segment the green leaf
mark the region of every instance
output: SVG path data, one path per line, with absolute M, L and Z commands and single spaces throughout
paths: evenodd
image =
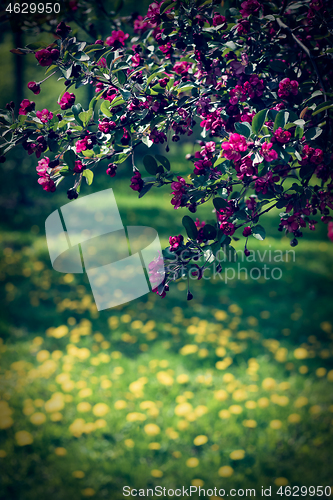
M 75 166 L 76 155 L 74 151 L 70 149 L 65 152 L 63 157 L 64 161 L 69 167 L 71 169 L 73 169 Z
M 146 155 L 143 159 L 143 163 L 146 170 L 149 174 L 154 175 L 158 172 L 158 166 L 156 161 L 154 157 L 150 155 Z
M 205 225 L 203 228 L 203 234 L 205 239 L 208 240 L 214 240 L 217 234 L 216 228 L 213 225 L 209 224 L 205 224 Z
M 164 1 L 160 7 L 160 15 L 161 15 L 165 12 L 171 8 L 175 7 L 177 4 L 178 3 L 171 0 L 166 0 L 165 3 Z
M 213 199 L 213 204 L 216 210 L 219 211 L 227 207 L 228 207 L 228 203 L 225 199 L 218 197 Z
M 281 127 L 281 128 L 285 128 L 284 127 L 288 121 L 289 117 L 289 112 L 285 111 L 280 111 L 276 116 L 274 124 L 273 131 L 274 131 Z
M 305 134 L 305 139 L 308 141 L 313 140 L 320 136 L 323 131 L 320 127 L 311 127 Z
M 121 71 L 118 71 L 117 76 L 118 81 L 121 86 L 123 86 L 126 82 L 127 79 L 126 76 L 125 72 L 123 70 L 119 70 Z
M 218 158 L 215 162 L 213 166 L 215 168 L 226 161 L 226 158 L 222 157 Z
M 274 60 L 269 63 L 269 67 L 274 71 L 282 73 L 287 69 L 287 65 L 283 62 L 279 60 Z
M 266 235 L 265 229 L 260 225 L 257 225 L 252 228 L 252 233 L 255 238 L 262 241 L 263 240 L 265 239 Z
M 112 108 L 116 106 L 119 106 L 125 103 L 125 100 L 121 97 L 123 96 L 119 96 L 115 98 L 111 103 L 110 108 Z
M 197 239 L 197 235 L 198 231 L 196 226 L 194 222 L 190 217 L 186 215 L 186 216 L 183 217 L 182 222 L 183 225 L 186 231 L 189 238 L 195 240 Z
M 250 137 L 252 133 L 252 129 L 251 125 L 247 122 L 237 122 L 234 124 L 236 132 L 248 138 Z
M 87 111 L 84 111 L 79 114 L 79 118 L 80 118 L 83 124 L 85 127 L 90 120 L 93 114 L 93 108 L 91 108 Z
M 93 172 L 90 170 L 88 169 L 83 171 L 83 175 L 86 179 L 87 184 L 90 185 L 92 184 L 94 176 Z
M 116 155 L 115 154 L 115 159 L 111 160 L 114 162 L 112 163 L 120 164 L 124 162 L 129 157 L 130 153 L 120 153 Z
M 331 101 L 327 101 L 329 102 L 325 102 L 318 106 L 317 106 L 316 110 L 312 113 L 312 116 L 314 116 L 328 109 L 333 108 L 333 102 Z
M 76 60 L 81 62 L 90 60 L 90 57 L 86 54 L 83 52 L 79 52 L 71 55 Z
M 171 168 L 169 160 L 165 157 L 157 154 L 155 157 L 157 160 L 157 161 L 161 163 L 166 170 L 170 171 L 170 167 Z
M 139 198 L 141 198 L 153 187 L 153 183 L 147 183 L 146 185 L 145 183 L 141 190 L 139 194 Z
M 257 135 L 258 135 L 260 131 L 264 124 L 268 110 L 266 109 L 264 109 L 258 112 L 254 117 L 252 121 L 252 129 L 254 134 Z
M 110 109 L 110 102 L 107 100 L 103 100 L 103 101 L 100 107 L 100 111 L 105 115 L 108 117 L 112 117 L 112 114 L 109 109 Z
M 92 150 L 84 150 L 86 151 L 82 151 L 82 155 L 87 158 L 91 158 L 95 156 L 94 151 Z

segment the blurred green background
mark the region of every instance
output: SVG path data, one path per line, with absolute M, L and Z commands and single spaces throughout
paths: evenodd
M 290 250 L 289 240 L 277 231 L 277 213 L 267 215 L 265 220 L 268 236 L 263 243 L 253 239 L 248 248 L 267 252 L 263 262 L 241 263 L 242 267 L 280 267 L 283 274 L 280 280 L 250 279 L 243 270 L 240 277 L 225 283 L 219 279 L 195 282 L 191 286 L 195 300 L 186 302 L 186 283 L 180 280 L 162 300 L 153 293 L 118 308 L 97 312 L 86 276 L 58 273 L 52 269 L 46 245 L 44 221 L 51 212 L 67 202 L 65 180 L 55 194 L 44 192 L 37 183 L 36 159 L 17 150 L 1 168 L 1 296 L 0 441 L 1 499 L 32 500 L 49 496 L 53 500 L 90 498 L 123 499 L 122 487 L 145 488 L 160 485 L 172 488 L 194 485 L 206 488 L 256 488 L 259 497 L 261 486 L 271 486 L 274 498 L 279 486 L 332 486 L 333 370 L 332 361 L 333 349 L 332 310 L 333 244 L 327 239 L 327 226 L 319 226 L 314 234 L 306 230 L 295 252 L 295 262 L 269 262 L 269 250 Z M 112 186 L 124 224 L 150 225 L 158 230 L 163 246 L 168 245 L 168 236 L 182 232 L 181 219 L 186 210 L 173 210 L 169 188 L 151 190 L 141 201 L 130 188 L 131 165 L 124 163 L 113 180 L 105 175 L 106 164 L 100 166 L 92 187 L 83 186 L 81 197 Z M 0 83 L 1 106 L 19 96 L 33 99 L 26 87 L 27 81 L 42 79 L 43 72 L 31 56 L 18 63 L 17 57 L 8 51 L 15 46 L 15 35 L 6 25 L 0 35 L 0 49 L 3 74 Z M 169 155 L 173 171 L 188 176 L 192 165 L 184 161 L 185 154 L 193 151 L 194 141 L 172 145 Z M 57 110 L 56 101 L 64 83 L 48 80 L 35 100 L 37 109 Z M 88 90 L 83 87 L 75 92 L 83 107 L 88 101 Z M 210 216 L 211 208 L 204 207 L 195 215 L 201 219 Z M 141 171 L 144 147 L 137 152 L 136 163 Z M 126 9 L 130 13 L 134 3 L 127 2 Z M 28 43 L 33 36 L 24 35 L 23 42 Z M 24 86 L 18 80 L 18 64 Z M 164 154 L 163 148 L 152 151 Z

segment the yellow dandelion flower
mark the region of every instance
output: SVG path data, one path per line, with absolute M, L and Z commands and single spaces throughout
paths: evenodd
M 158 478 L 163 477 L 163 473 L 162 471 L 157 469 L 153 469 L 152 471 L 151 469 L 151 475 L 156 478 Z
M 280 477 L 276 478 L 274 482 L 276 486 L 285 486 L 289 484 L 289 483 L 288 479 L 287 479 L 283 477 Z
M 70 380 L 64 382 L 61 387 L 64 392 L 68 392 L 72 391 L 75 387 L 75 385 L 74 381 Z
M 268 407 L 270 403 L 268 398 L 264 397 L 263 397 L 259 399 L 257 403 L 259 407 L 263 409 L 264 408 Z
M 242 389 L 237 389 L 239 390 L 234 391 L 232 395 L 232 398 L 236 401 L 241 402 L 239 401 L 244 401 L 247 397 L 247 393 L 246 391 Z
M 157 378 L 160 383 L 166 386 L 170 386 L 173 384 L 174 380 L 169 373 L 164 371 L 161 371 L 156 374 L 156 376 Z
M 161 444 L 157 442 L 151 442 L 153 443 L 149 443 L 148 448 L 152 450 L 159 450 L 161 448 Z
M 200 479 L 193 479 L 191 482 L 191 484 L 192 486 L 201 487 L 204 485 L 204 481 Z
M 65 448 L 61 447 L 56 447 L 54 451 L 57 456 L 63 456 L 67 455 L 67 450 Z
M 264 379 L 262 383 L 262 388 L 265 390 L 271 390 L 275 389 L 276 385 L 276 381 L 272 378 L 269 377 L 269 378 Z
M 314 405 L 309 408 L 309 410 L 310 414 L 314 415 L 318 415 L 321 411 L 321 407 L 318 405 Z
M 198 405 L 194 410 L 194 412 L 197 417 L 201 417 L 202 416 L 208 412 L 208 410 L 207 406 L 203 405 Z
M 234 450 L 234 451 L 229 454 L 231 455 L 229 455 L 232 460 L 242 460 L 245 456 L 245 451 L 243 450 Z
M 227 373 L 223 375 L 223 380 L 225 383 L 229 383 L 233 381 L 234 381 L 235 378 L 233 374 L 229 373 Z
M 326 375 L 327 371 L 325 368 L 321 367 L 317 369 L 316 372 L 317 377 L 324 377 Z
M 308 352 L 305 348 L 301 347 L 294 350 L 294 357 L 297 359 L 306 359 L 308 356 Z
M 0 449 L 0 458 L 5 458 L 7 455 L 6 451 L 2 449 Z
M 189 380 L 189 376 L 186 374 L 181 374 L 177 376 L 177 379 L 176 379 L 179 384 L 184 384 L 188 382 Z
M 140 408 L 144 410 L 146 410 L 151 409 L 155 407 L 155 403 L 152 401 L 146 400 L 148 401 L 144 401 L 140 403 Z
M 25 431 L 19 431 L 15 433 L 15 438 L 19 446 L 25 446 L 33 443 L 33 438 L 31 434 L 29 432 Z
M 182 431 L 186 430 L 189 426 L 189 422 L 185 420 L 180 420 L 177 424 L 178 429 L 181 431 Z
M 256 428 L 257 426 L 257 422 L 255 420 L 251 419 L 248 419 L 243 421 L 243 426 L 250 428 Z
M 189 403 L 187 401 L 176 406 L 174 411 L 177 416 L 185 416 L 193 411 L 193 406 Z
M 133 448 L 135 445 L 134 441 L 131 439 L 126 439 L 124 442 L 125 446 L 129 448 Z
M 51 398 L 51 399 L 45 402 L 45 409 L 48 413 L 57 412 L 58 412 L 64 408 L 64 402 L 63 395 L 60 393 L 54 393 Z
M 6 415 L 0 415 L 0 429 L 7 429 L 11 427 L 14 423 L 13 419 L 10 416 Z
M 199 446 L 206 444 L 208 440 L 208 437 L 204 435 L 199 435 L 195 437 L 193 441 L 194 445 Z
M 95 495 L 95 490 L 92 488 L 86 488 L 82 490 L 82 495 L 87 497 L 91 497 Z
M 46 422 L 46 417 L 44 413 L 39 412 L 35 412 L 37 413 L 32 414 L 30 418 L 30 421 L 35 425 L 41 425 Z
M 299 399 L 298 397 L 294 403 L 294 405 L 296 408 L 300 408 L 307 405 L 308 403 L 308 398 L 304 397 L 305 396 L 300 396 Z
M 242 413 L 243 409 L 240 405 L 231 405 L 229 408 L 230 413 L 235 414 L 237 415 Z
M 228 397 L 228 393 L 224 390 L 220 389 L 222 390 L 215 391 L 214 394 L 214 398 L 218 400 L 219 401 L 223 401 L 227 399 Z
M 186 462 L 186 466 L 190 468 L 194 468 L 198 466 L 199 464 L 199 460 L 195 457 L 191 457 L 193 458 L 189 458 Z
M 84 431 L 85 422 L 84 419 L 80 418 L 76 419 L 74 421 L 69 427 L 70 432 L 76 437 L 80 437 Z
M 42 350 L 38 352 L 36 358 L 38 362 L 43 362 L 49 358 L 50 356 L 50 352 L 46 350 Z
M 143 414 L 138 412 L 130 412 L 132 413 L 128 413 L 126 417 L 126 420 L 130 422 L 138 421 L 142 421 L 146 420 L 147 416 Z
M 275 430 L 277 430 L 281 428 L 282 426 L 282 422 L 280 420 L 276 419 L 277 420 L 272 420 L 270 423 L 270 427 Z
M 146 434 L 150 436 L 154 436 L 160 433 L 160 427 L 157 425 L 152 423 L 144 426 L 144 430 Z
M 228 466 L 222 466 L 218 471 L 218 475 L 221 477 L 229 477 L 233 475 L 234 471 L 232 467 Z
M 94 405 L 93 410 L 92 410 L 94 415 L 100 417 L 106 415 L 109 411 L 110 410 L 109 406 L 104 403 L 96 403 L 98 404 Z
M 217 356 L 220 357 L 224 357 L 226 354 L 226 349 L 223 347 L 218 347 L 215 351 Z
M 109 379 L 105 379 L 101 381 L 101 386 L 103 389 L 107 389 L 111 387 L 112 387 L 112 381 L 108 380 Z
M 63 417 L 63 415 L 59 412 L 55 412 L 51 414 L 50 419 L 51 421 L 56 422 L 61 421 Z
M 226 312 L 222 310 L 217 310 L 219 311 L 216 311 L 214 315 L 217 320 L 219 321 L 223 321 L 227 319 L 227 314 Z
M 180 350 L 179 353 L 184 356 L 192 354 L 197 352 L 199 348 L 198 347 L 196 344 L 186 344 L 188 345 L 184 345 Z
M 87 402 L 80 402 L 77 406 L 78 413 L 79 412 L 86 412 L 90 411 L 91 407 L 91 404 Z
M 218 414 L 221 419 L 226 419 L 230 418 L 231 414 L 228 410 L 224 409 L 222 410 L 218 413 Z
M 245 403 L 245 407 L 248 409 L 255 409 L 257 407 L 257 403 L 255 401 L 251 400 L 250 400 Z
M 61 338 L 68 334 L 68 328 L 66 325 L 62 325 L 58 327 L 51 330 L 50 335 L 51 336 L 57 339 Z
M 301 420 L 301 416 L 299 414 L 295 413 L 288 415 L 288 422 L 293 423 L 299 423 Z
M 80 470 L 77 470 L 72 472 L 72 476 L 75 478 L 81 479 L 81 478 L 85 477 L 85 473 L 84 472 Z
M 103 419 L 97 419 L 94 424 L 96 429 L 106 428 L 105 427 L 107 426 L 107 422 Z
M 114 405 L 114 408 L 117 410 L 125 409 L 127 406 L 127 402 L 124 400 L 117 400 Z

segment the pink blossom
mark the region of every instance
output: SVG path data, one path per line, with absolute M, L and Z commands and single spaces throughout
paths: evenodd
M 75 101 L 75 96 L 73 93 L 65 92 L 64 94 L 58 103 L 59 104 L 61 109 L 64 110 L 70 109 L 73 104 L 74 106 Z
M 331 241 L 333 241 L 333 222 L 329 222 L 328 227 L 328 236 Z
M 111 35 L 106 40 L 106 44 L 115 48 L 125 47 L 125 41 L 129 38 L 129 34 L 125 34 L 122 30 L 117 31 L 113 30 Z
M 183 236 L 181 235 L 177 235 L 179 236 L 171 236 L 169 237 L 170 249 L 172 251 L 176 250 L 182 245 L 183 241 Z
M 140 173 L 139 171 L 135 171 L 135 172 L 131 179 L 131 183 L 130 186 L 132 190 L 140 192 L 144 184 Z
M 252 14 L 256 13 L 260 8 L 260 3 L 256 0 L 247 0 L 241 3 L 242 10 L 241 8 L 240 13 L 244 19 L 248 17 Z
M 20 105 L 19 111 L 19 115 L 27 115 L 27 113 L 35 109 L 35 102 L 31 101 L 30 101 L 27 99 L 23 99 L 23 100 Z
M 173 67 L 173 71 L 174 71 L 178 74 L 183 76 L 187 74 L 188 73 L 188 69 L 193 65 L 191 63 L 184 61 L 180 61 L 176 63 L 175 64 Z
M 227 21 L 226 17 L 218 13 L 215 13 L 214 15 L 213 22 L 213 26 L 215 27 L 220 26 L 220 29 L 224 29 L 223 30 L 227 28 Z
M 279 128 L 275 130 L 274 135 L 275 139 L 280 143 L 284 144 L 288 142 L 290 142 L 289 141 L 291 137 L 291 133 L 288 131 L 283 130 L 280 126 Z
M 229 141 L 222 142 L 221 147 L 224 151 L 224 155 L 227 159 L 232 160 L 240 160 L 241 156 L 240 152 L 243 152 L 247 150 L 246 138 L 236 133 L 230 134 Z
M 273 143 L 269 142 L 271 143 L 264 142 L 262 145 L 260 153 L 264 158 L 266 161 L 270 162 L 276 160 L 278 157 L 278 155 L 276 151 L 272 149 Z
M 45 157 L 38 161 L 38 164 L 36 168 L 38 175 L 42 176 L 47 173 L 47 169 L 49 168 L 49 163 L 50 161 L 48 157 Z
M 227 221 L 225 221 L 221 223 L 220 228 L 224 234 L 231 236 L 233 235 L 235 231 L 235 225 Z
M 284 97 L 288 97 L 291 95 L 297 95 L 298 91 L 298 86 L 299 86 L 298 82 L 294 80 L 290 80 L 289 78 L 285 78 L 279 83 L 278 96 L 282 98 Z
M 46 123 L 53 118 L 53 113 L 47 110 L 48 109 L 44 109 L 41 111 L 37 111 L 36 113 L 37 119 L 38 117 L 41 121 L 41 122 L 45 124 Z

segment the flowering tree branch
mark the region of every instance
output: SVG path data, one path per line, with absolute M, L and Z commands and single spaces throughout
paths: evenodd
M 10 150 L 20 144 L 31 155 L 38 157 L 38 182 L 46 192 L 54 192 L 64 180 L 74 182 L 67 192 L 69 199 L 78 198 L 84 178 L 91 185 L 101 162 L 108 161 L 106 174 L 116 182 L 118 168 L 124 168 L 127 157 L 132 159 L 130 186 L 141 198 L 153 189 L 171 185 L 171 203 L 175 209 L 188 210 L 190 214 L 199 213 L 202 204 L 211 203 L 215 218 L 204 221 L 186 214 L 182 219 L 187 238 L 182 235 L 170 236 L 169 245 L 162 253 L 168 265 L 165 280 L 155 291 L 164 297 L 170 283 L 182 277 L 201 279 L 207 266 L 216 264 L 219 273 L 222 269 L 217 256 L 221 252 L 233 261 L 235 253 L 232 243 L 243 236 L 245 255 L 250 255 L 251 238 L 265 239 L 265 228 L 259 223 L 264 214 L 276 207 L 281 210 L 278 230 L 291 235 L 290 245 L 296 246 L 304 228 L 315 229 L 318 214 L 324 224 L 332 222 L 333 196 L 332 141 L 327 133 L 332 119 L 333 103 L 327 99 L 332 95 L 332 37 L 331 33 L 332 5 L 326 0 L 307 0 L 301 4 L 248 0 L 242 2 L 240 10 L 231 7 L 223 16 L 217 9 L 215 1 L 166 0 L 152 3 L 145 17 L 112 18 L 110 33 L 106 40 L 96 39 L 92 45 L 71 35 L 71 27 L 61 21 L 56 30 L 56 41 L 46 47 L 33 46 L 18 49 L 20 54 L 33 54 L 49 76 L 56 71 L 61 72 L 65 88 L 59 97 L 57 109 L 35 111 L 35 102 L 25 98 L 19 105 L 18 114 L 14 103 L 9 103 L 1 115 L 3 161 Z M 164 147 L 168 154 L 170 141 L 177 143 L 183 135 L 189 137 L 196 133 L 194 153 L 187 156 L 190 171 L 183 177 L 176 173 L 167 156 L 155 153 L 145 155 L 141 166 L 135 158 L 135 148 L 139 145 Z M 86 110 L 77 101 L 73 90 L 83 85 L 93 85 L 95 95 Z M 29 82 L 28 87 L 36 96 L 41 90 L 41 82 Z M 152 263 L 150 272 L 153 276 L 159 266 Z

